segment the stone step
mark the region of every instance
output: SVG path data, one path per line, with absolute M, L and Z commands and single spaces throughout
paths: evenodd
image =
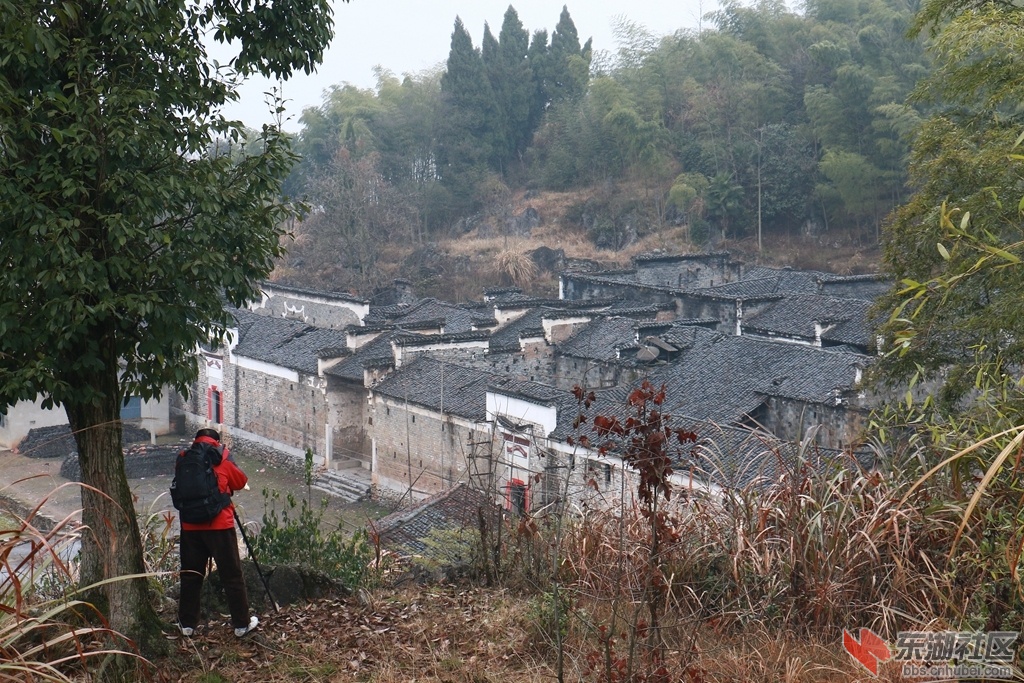
M 362 468 L 362 462 L 353 458 L 343 457 L 332 460 L 328 468 L 339 471 Z
M 319 473 L 312 485 L 315 489 L 341 498 L 347 502 L 357 502 L 365 499 L 370 495 L 371 481 L 369 475 L 360 468 L 347 468 L 342 470 L 327 469 Z

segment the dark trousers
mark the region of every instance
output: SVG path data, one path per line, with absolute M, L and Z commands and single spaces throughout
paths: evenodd
M 236 628 L 248 626 L 249 620 L 249 608 L 238 548 L 235 528 L 221 530 L 181 531 L 179 545 L 181 565 L 179 609 L 179 624 L 184 627 L 195 627 L 199 620 L 201 591 L 209 560 L 212 556 L 217 567 L 221 582 L 224 588 L 230 612 L 232 626 Z

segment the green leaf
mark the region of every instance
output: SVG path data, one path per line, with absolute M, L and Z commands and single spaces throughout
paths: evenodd
M 949 261 L 950 259 L 950 255 L 949 253 L 942 243 L 938 243 L 937 248 L 940 254 L 944 260 Z

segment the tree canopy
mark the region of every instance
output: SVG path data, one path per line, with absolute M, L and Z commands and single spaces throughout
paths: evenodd
M 1024 252 L 1020 215 L 1024 204 L 1024 175 L 1019 148 L 1024 122 L 1018 105 L 1024 93 L 1019 71 L 1024 53 L 1024 11 L 1014 3 L 980 3 L 957 0 L 933 0 L 925 4 L 915 30 L 934 32 L 935 72 L 915 90 L 916 97 L 933 107 L 915 140 L 910 173 L 916 189 L 909 202 L 898 210 L 885 235 L 885 263 L 901 285 L 885 300 L 883 308 L 892 315 L 883 329 L 889 351 L 881 367 L 882 378 L 890 383 L 925 381 L 939 386 L 937 409 L 946 417 L 969 411 L 984 411 L 984 424 L 1019 424 L 1024 417 L 1024 404 L 1018 379 L 1024 358 L 1024 318 L 1019 307 L 1024 291 L 1021 263 Z
M 640 188 L 618 202 L 629 205 L 632 240 L 671 225 L 689 224 L 695 240 L 790 233 L 844 231 L 868 243 L 877 240 L 883 218 L 906 199 L 909 142 L 929 103 L 905 103 L 906 96 L 931 67 L 921 38 L 908 38 L 916 7 L 902 0 L 813 1 L 799 14 L 777 0 L 752 3 L 727 2 L 708 16 L 713 28 L 660 35 L 625 19 L 618 19 L 615 46 L 596 46 L 579 36 L 567 6 L 548 28 L 524 27 L 513 6 L 503 14 L 500 31 L 455 23 L 447 62 L 437 71 L 395 77 L 385 72 L 374 91 L 341 84 L 303 114 L 297 148 L 308 153 L 288 186 L 316 201 L 317 179 L 332 162 L 334 151 L 355 136 L 361 146 L 356 154 L 374 153 L 379 174 L 404 199 L 406 214 L 418 216 L 416 235 L 424 241 L 453 230 L 483 209 L 496 189 L 562 191 L 601 187 Z M 682 206 L 670 197 L 675 178 L 685 174 L 701 194 Z M 591 227 L 591 237 L 605 245 L 605 224 L 616 234 L 615 216 L 605 215 Z M 732 179 L 723 204 L 724 179 Z
M 237 74 L 257 73 L 281 78 L 314 68 L 333 33 L 328 0 L 293 0 L 239 4 L 221 1 L 109 3 L 98 0 L 0 0 L 0 301 L 0 406 L 41 396 L 66 410 L 76 437 L 83 478 L 83 522 L 94 532 L 83 534 L 82 582 L 88 583 L 144 571 L 139 532 L 123 466 L 119 413 L 127 397 L 156 397 L 167 387 L 185 392 L 197 375 L 195 351 L 199 344 L 222 337 L 229 322 L 224 301 L 239 305 L 250 299 L 280 253 L 284 222 L 296 209 L 280 195 L 281 185 L 295 158 L 285 137 L 271 125 L 248 141 L 240 124 L 225 119 L 223 105 L 236 97 Z M 144 579 L 105 583 L 100 591 L 112 625 L 144 645 L 155 643 Z M 205 31 L 236 42 L 239 52 L 228 69 L 218 69 L 207 54 L 203 39 Z

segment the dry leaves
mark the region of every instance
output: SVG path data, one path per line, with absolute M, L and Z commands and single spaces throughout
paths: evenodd
M 280 613 L 261 615 L 260 629 L 244 639 L 236 639 L 227 624 L 227 617 L 217 619 L 192 639 L 178 639 L 175 654 L 158 663 L 158 679 L 188 683 L 225 680 L 237 683 L 252 681 L 367 681 L 384 682 L 435 681 L 549 681 L 552 674 L 548 664 L 523 656 L 521 646 L 525 627 L 523 606 L 506 592 L 472 587 L 434 586 L 408 588 L 376 597 L 368 603 L 355 598 L 331 599 L 283 609 Z

